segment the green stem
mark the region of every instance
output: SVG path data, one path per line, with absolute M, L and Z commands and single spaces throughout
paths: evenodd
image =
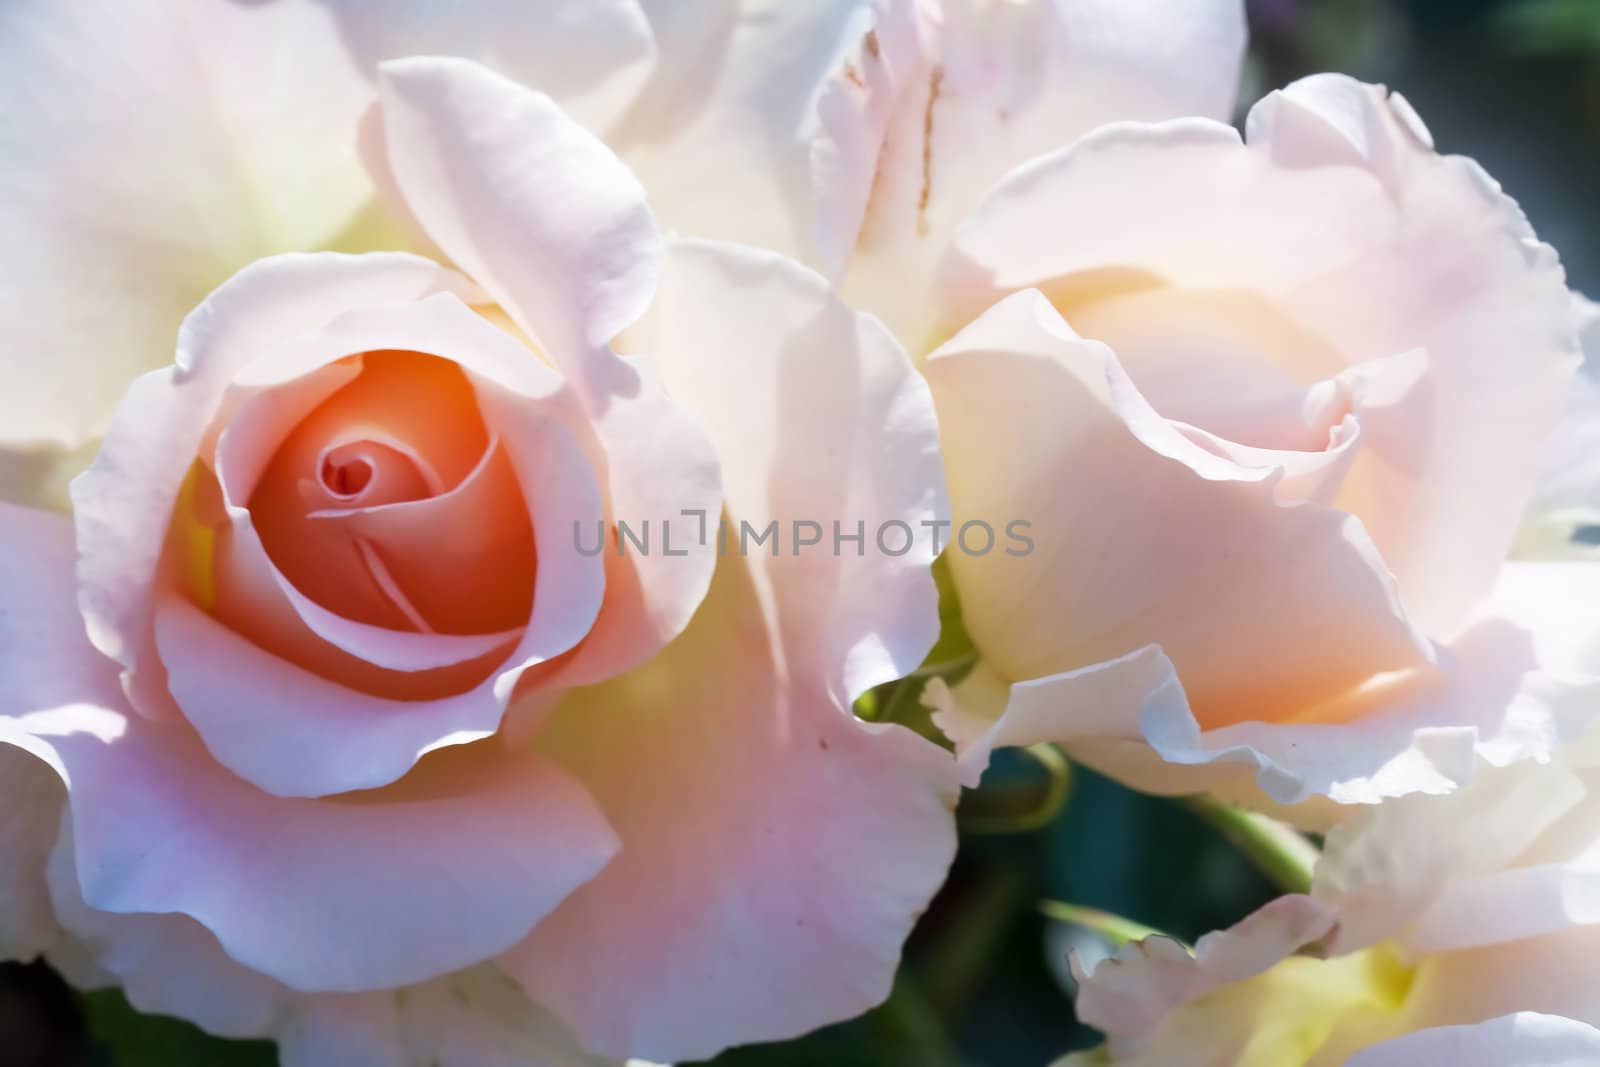
M 1226 805 L 1204 796 L 1195 796 L 1186 799 L 1188 806 L 1250 860 L 1253 865 L 1279 889 L 1288 893 L 1308 893 L 1311 887 L 1314 867 L 1320 854 L 1315 844 L 1286 824 L 1267 816 Z
M 1160 931 L 1124 917 L 1098 909 L 1055 900 L 1040 901 L 1039 910 L 1048 918 L 1084 927 L 1100 934 L 1119 946 L 1131 942 L 1137 942 L 1153 937 L 1166 937 L 1172 940 L 1178 940 Z
M 1004 953 L 1004 941 L 1031 894 L 1026 868 L 1008 863 L 987 867 L 975 885 L 963 888 L 939 929 L 918 958 L 916 973 L 921 976 L 925 997 L 945 1017 L 959 1020 L 976 993 L 984 987 Z
M 1030 746 L 1023 750 L 1044 768 L 1049 777 L 1043 797 L 1030 809 L 1014 815 L 988 815 L 963 813 L 960 822 L 961 832 L 973 834 L 1012 834 L 1033 832 L 1051 825 L 1066 807 L 1071 795 L 1073 780 L 1069 760 L 1055 744 L 1043 743 Z
M 947 1031 L 944 1018 L 911 974 L 903 969 L 896 977 L 890 996 L 878 1009 L 878 1015 L 890 1029 L 898 1043 L 908 1047 L 916 1053 L 913 1062 L 930 1067 L 959 1067 L 961 1060 L 959 1050 Z

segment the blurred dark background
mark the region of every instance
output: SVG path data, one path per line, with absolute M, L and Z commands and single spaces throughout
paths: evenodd
M 1048 899 L 1107 909 L 1187 939 L 1237 920 L 1272 896 L 1273 888 L 1184 804 L 1139 796 L 1078 769 L 1065 805 L 1053 804 L 1048 771 L 1025 753 L 1003 753 L 978 794 L 963 802 L 963 846 L 949 883 L 918 927 L 890 1002 L 867 1016 L 794 1042 L 736 1050 L 716 1059 L 715 1067 L 1040 1067 L 1068 1049 L 1089 1046 L 1096 1036 L 1075 1022 L 1064 986 L 1064 959 L 1069 946 L 1092 953 L 1102 941 L 1083 927 L 1046 919 L 1039 904 Z M 1600 0 L 1251 0 L 1252 50 L 1242 100 L 1309 73 L 1336 69 L 1401 90 L 1428 123 L 1442 151 L 1474 156 L 1522 203 L 1540 236 L 1560 250 L 1575 289 L 1600 292 Z M 0 965 L 0 1067 L 272 1067 L 271 1046 L 221 1044 L 176 1021 L 138 1017 L 114 992 L 78 997 L 44 966 Z

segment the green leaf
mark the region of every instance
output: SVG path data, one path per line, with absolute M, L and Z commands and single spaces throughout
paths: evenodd
M 945 558 L 941 555 L 932 566 L 939 598 L 940 633 L 936 643 L 919 668 L 904 678 L 881 685 L 862 695 L 855 703 L 854 711 L 863 720 L 875 722 L 894 722 L 912 729 L 937 744 L 949 748 L 949 742 L 932 722 L 930 711 L 920 703 L 923 689 L 930 679 L 937 677 L 952 685 L 959 683 L 977 663 L 978 656 L 963 623 L 959 601 Z
M 263 1041 L 229 1041 L 211 1036 L 191 1024 L 171 1017 L 141 1014 L 131 1007 L 119 990 L 101 990 L 82 996 L 90 1031 L 96 1045 L 89 1062 L 94 1067 L 277 1067 L 278 1060 L 274 1044 Z
M 1531 53 L 1578 52 L 1600 50 L 1600 0 L 1521 0 L 1502 7 L 1497 13 L 1497 28 L 1506 35 L 1514 46 Z

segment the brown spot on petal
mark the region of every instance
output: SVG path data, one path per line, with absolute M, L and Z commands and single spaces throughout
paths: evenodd
M 931 195 L 932 147 L 935 109 L 940 97 L 943 75 L 942 66 L 935 66 L 931 72 L 928 98 L 924 114 L 922 156 L 922 184 L 918 201 L 918 232 L 925 236 L 929 231 L 927 211 Z

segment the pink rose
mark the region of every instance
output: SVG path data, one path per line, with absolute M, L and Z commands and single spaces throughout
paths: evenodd
M 930 548 L 790 551 L 795 522 L 920 525 L 945 514 L 934 415 L 927 389 L 887 331 L 830 296 L 824 280 L 774 255 L 729 245 L 660 239 L 638 183 L 608 150 L 543 96 L 463 60 L 411 59 L 383 67 L 378 118 L 393 190 L 445 260 L 400 253 L 280 255 L 250 265 L 210 295 L 183 321 L 174 366 L 139 377 L 121 400 L 98 458 L 72 486 L 74 521 L 4 505 L 0 604 L 0 738 L 55 769 L 69 811 L 53 849 L 52 790 L 9 748 L 3 766 L 44 812 L 3 845 L 17 861 L 0 912 L 24 917 L 0 954 L 41 950 L 84 982 L 113 977 L 140 1009 L 181 1015 L 226 1036 L 278 1036 L 286 1065 L 565 1062 L 585 1049 L 610 1057 L 701 1058 L 733 1043 L 789 1036 L 864 1010 L 887 993 L 902 940 L 942 877 L 954 845 L 949 757 L 905 729 L 859 723 L 847 710 L 858 693 L 916 667 L 937 630 Z M 718 552 L 718 521 L 780 527 L 783 551 Z M 625 328 L 633 358 L 609 347 Z
M 1228 929 L 1201 937 L 1191 952 L 1165 938 L 1147 938 L 1092 966 L 1074 959 L 1078 1015 L 1108 1036 L 1103 1049 L 1063 1060 L 1063 1066 L 1210 1063 L 1256 1067 L 1403 1067 L 1414 1063 L 1484 1066 L 1588 1064 L 1600 1057 L 1600 1009 L 1593 992 L 1600 980 L 1600 865 L 1596 861 L 1600 773 L 1592 741 L 1585 747 L 1565 750 L 1559 763 L 1489 770 L 1450 797 L 1409 796 L 1364 809 L 1330 834 L 1309 894 L 1281 897 Z
M 654 68 L 658 48 L 637 0 L 542 0 L 537 19 L 507 0 L 468 0 L 442 8 L 433 0 L 394 0 L 378 10 L 364 0 L 185 0 L 153 15 L 116 0 L 15 0 L 0 8 L 0 74 L 8 104 L 0 135 L 0 225 L 19 254 L 0 255 L 0 316 L 8 345 L 46 358 L 9 362 L 0 405 L 0 497 L 58 503 L 56 484 L 80 468 L 78 449 L 102 436 L 119 398 L 135 376 L 171 362 L 173 338 L 183 317 L 211 290 L 257 258 L 294 251 L 408 248 L 410 232 L 376 201 L 370 138 L 379 62 L 416 55 L 465 56 L 550 95 L 586 127 L 601 134 L 617 125 Z
M 982 665 L 954 694 L 936 685 L 934 697 L 974 776 L 994 745 L 1048 740 L 1139 788 L 1164 793 L 1212 792 L 1258 805 L 1302 805 L 1290 817 L 1314 825 L 1340 816 L 1339 806 L 1455 788 L 1480 764 L 1544 758 L 1594 716 L 1582 693 L 1594 672 L 1560 675 L 1540 653 L 1547 639 L 1595 640 L 1595 616 L 1572 607 L 1600 596 L 1600 567 L 1579 562 L 1558 582 L 1504 565 L 1579 361 L 1582 314 L 1552 249 L 1537 241 L 1520 210 L 1471 160 L 1438 155 L 1421 123 L 1399 95 L 1327 74 L 1269 95 L 1250 112 L 1245 135 L 1206 119 L 1109 125 L 1012 173 L 959 229 L 942 269 L 940 313 L 955 336 L 928 359 L 957 523 L 1026 521 L 1035 551 L 953 552 L 949 564 Z

